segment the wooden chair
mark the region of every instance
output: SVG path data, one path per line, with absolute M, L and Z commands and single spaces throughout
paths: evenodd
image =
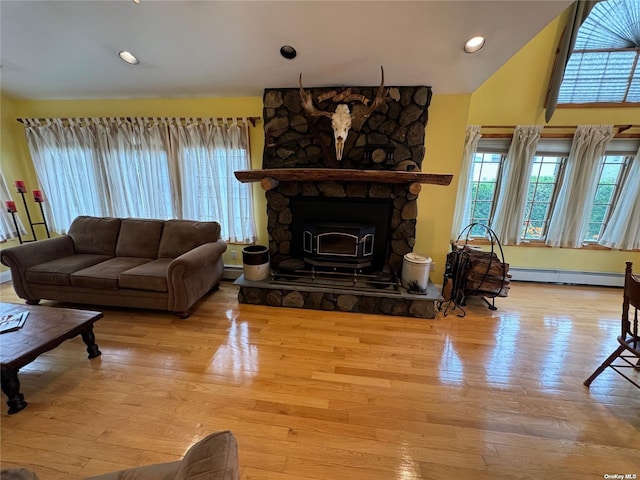
M 621 324 L 621 335 L 617 338 L 619 346 L 594 372 L 584 383 L 588 387 L 597 376 L 604 371 L 608 366 L 639 388 L 640 386 L 637 382 L 637 377 L 634 379 L 626 375 L 623 369 L 630 368 L 640 372 L 640 336 L 638 324 L 639 323 L 640 295 L 640 275 L 632 275 L 632 262 L 626 262 L 625 281 L 624 285 L 622 315 Z M 613 363 L 617 360 L 622 361 L 622 363 Z

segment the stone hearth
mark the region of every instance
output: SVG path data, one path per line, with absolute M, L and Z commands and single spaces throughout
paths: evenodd
M 444 300 L 436 286 L 430 282 L 426 294 L 411 294 L 401 288 L 388 287 L 383 290 L 374 291 L 370 288 L 361 290 L 330 286 L 319 284 L 290 284 L 277 280 L 277 275 L 260 282 L 247 281 L 242 274 L 233 284 L 240 287 L 238 298 L 240 303 L 281 307 L 312 309 L 317 310 L 367 313 L 400 316 L 411 316 L 421 318 L 436 318 L 435 302 Z

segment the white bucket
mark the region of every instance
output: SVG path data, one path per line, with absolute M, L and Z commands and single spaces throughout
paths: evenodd
M 402 287 L 408 290 L 426 292 L 429 279 L 429 272 L 432 260 L 430 257 L 411 252 L 404 256 L 401 277 L 401 281 Z
M 251 281 L 261 281 L 266 279 L 270 273 L 270 267 L 269 252 L 267 247 L 258 245 L 244 247 L 242 252 L 243 258 L 243 271 L 245 279 Z

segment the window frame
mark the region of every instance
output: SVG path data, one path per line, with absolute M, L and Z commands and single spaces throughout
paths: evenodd
M 553 191 L 549 202 L 547 206 L 543 222 L 544 226 L 540 238 L 526 238 L 527 223 L 526 212 L 528 203 L 534 204 L 534 202 L 525 201 L 525 218 L 523 218 L 523 226 L 522 233 L 520 237 L 520 242 L 540 242 L 544 243 L 549 223 L 550 223 L 552 213 L 557 200 L 564 176 L 568 154 L 562 153 L 542 153 L 544 154 L 534 156 L 534 160 L 530 174 L 530 181 L 526 191 L 528 196 L 529 187 L 533 178 L 533 167 L 535 164 L 535 158 L 558 158 L 558 169 L 553 186 Z M 539 183 L 540 182 L 536 182 L 536 190 Z M 531 212 L 534 207 L 532 205 Z M 534 194 L 535 197 L 535 189 Z
M 477 202 L 477 195 L 479 191 L 479 184 L 488 182 L 474 181 L 473 178 L 473 170 L 476 164 L 476 156 L 479 155 L 499 155 L 500 159 L 498 163 L 498 170 L 495 183 L 487 225 L 491 227 L 494 217 L 503 173 L 504 163 L 506 156 L 506 152 L 502 151 L 494 151 L 489 147 L 481 149 L 479 147 L 471 163 L 471 167 L 472 171 L 470 176 L 470 180 L 468 186 L 470 194 L 469 207 L 469 222 L 474 223 L 479 221 L 472 216 Z M 469 238 L 484 238 L 487 232 L 483 229 L 480 230 L 480 235 L 474 235 L 473 228 L 469 233 Z M 476 192 L 476 197 L 474 200 L 472 194 L 474 184 L 478 185 Z

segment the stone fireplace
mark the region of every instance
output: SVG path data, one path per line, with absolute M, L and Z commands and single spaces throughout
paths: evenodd
M 367 119 L 354 121 L 345 143 L 342 161 L 336 161 L 330 119 L 326 117 L 307 117 L 302 107 L 298 89 L 266 89 L 264 95 L 264 119 L 265 141 L 262 170 L 235 172 L 240 181 L 259 181 L 266 191 L 269 247 L 273 278 L 260 286 L 240 279 L 240 302 L 307 308 L 404 315 L 432 318 L 435 314 L 432 302 L 441 298 L 434 286 L 424 295 L 409 294 L 398 286 L 404 255 L 412 251 L 415 243 L 417 212 L 417 199 L 422 183 L 450 184 L 451 175 L 428 174 L 420 172 L 425 151 L 424 138 L 432 89 L 425 86 L 410 87 L 390 87 L 393 99 L 382 105 Z M 330 99 L 341 92 L 337 88 L 311 88 L 310 92 L 318 108 L 333 112 L 337 104 Z M 352 94 L 373 98 L 378 87 L 351 87 Z M 282 277 L 295 278 L 310 270 L 312 280 L 282 281 Z M 388 285 L 376 285 L 375 281 L 360 281 L 363 276 L 367 279 L 388 278 Z M 346 277 L 346 281 L 330 281 L 333 271 Z M 280 275 L 287 272 L 293 260 L 297 273 Z M 352 105 L 352 112 L 357 113 L 365 105 Z M 324 271 L 328 276 L 318 282 Z

